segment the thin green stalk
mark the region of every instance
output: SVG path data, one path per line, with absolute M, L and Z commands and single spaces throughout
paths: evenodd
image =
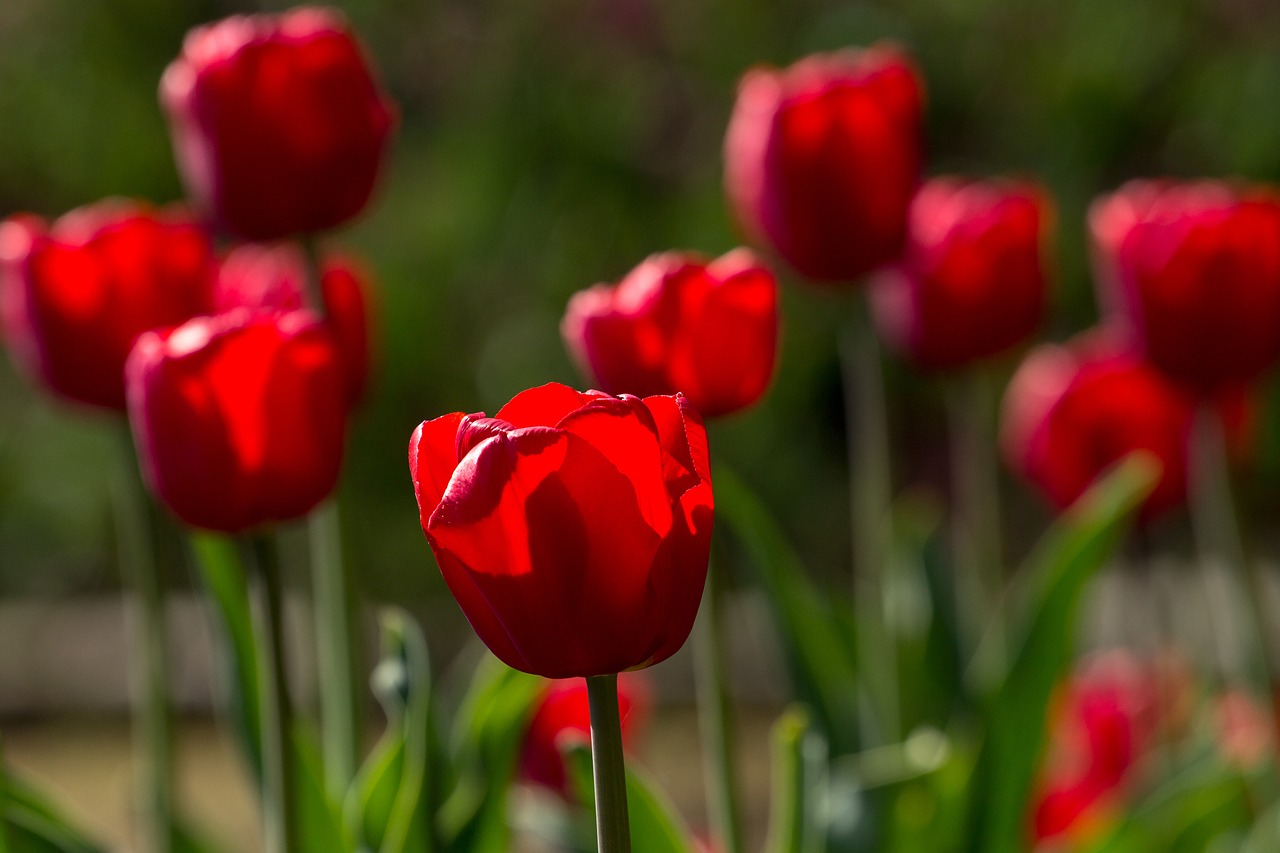
M 625 770 L 617 689 L 617 674 L 586 677 L 591 724 L 591 746 L 595 796 L 598 852 L 603 853 L 630 853 L 631 849 Z
M 8 808 L 7 799 L 9 782 L 6 763 L 4 757 L 4 745 L 2 732 L 0 735 L 0 853 L 10 853 L 12 847 L 8 839 L 7 818 Z
M 168 853 L 173 845 L 174 830 L 172 721 L 169 700 L 169 664 L 163 588 L 153 550 L 154 545 L 148 499 L 140 478 L 131 436 L 126 425 L 121 431 L 120 471 L 113 488 L 118 556 L 130 592 L 130 671 L 135 704 L 134 738 L 147 848 L 154 853 Z
M 890 630 L 887 595 L 891 571 L 893 537 L 887 413 L 879 346 L 862 299 L 857 300 L 853 319 L 841 335 L 839 346 L 845 409 L 850 482 L 858 659 L 859 670 L 876 705 L 878 726 L 864 723 L 864 744 L 899 740 L 899 706 L 897 676 L 897 650 Z
M 268 535 L 256 535 L 251 541 L 253 562 L 257 571 L 259 588 L 253 604 L 253 615 L 258 648 L 261 655 L 259 670 L 262 680 L 260 687 L 263 764 L 263 824 L 266 853 L 293 853 L 300 850 L 291 744 L 293 721 L 292 704 L 288 689 L 283 634 L 283 588 L 276 544 Z
M 1246 659 L 1242 664 L 1245 673 L 1268 706 L 1273 706 L 1271 686 L 1274 669 L 1270 660 L 1269 625 L 1264 608 L 1265 594 L 1263 580 L 1255 563 L 1248 557 L 1236 510 L 1229 475 L 1227 450 L 1221 417 L 1212 405 L 1202 404 L 1195 414 L 1190 456 L 1190 505 L 1194 536 L 1204 564 L 1216 557 L 1222 562 L 1243 591 L 1247 602 L 1240 620 L 1245 633 Z
M 990 632 L 1002 659 L 1004 655 L 1004 628 L 1000 621 L 1000 603 L 1004 581 L 1000 532 L 999 470 L 994 433 L 994 394 L 990 374 L 975 368 L 956 377 L 945 388 L 951 444 L 953 543 L 957 571 L 956 594 L 964 599 L 958 609 L 960 617 L 966 624 L 966 638 L 971 644 L 967 651 L 970 656 L 986 632 Z
M 327 784 L 332 795 L 341 799 L 349 787 L 357 768 L 358 716 L 353 658 L 353 617 L 348 575 L 343 558 L 338 502 L 330 500 L 321 505 L 309 518 L 310 551 L 321 700 L 321 723 Z
M 722 853 L 744 853 L 742 834 L 734 746 L 734 729 L 728 683 L 728 658 L 722 621 L 724 601 L 723 562 L 714 559 L 709 571 L 695 643 L 697 702 L 700 730 L 705 745 L 703 750 L 708 808 Z

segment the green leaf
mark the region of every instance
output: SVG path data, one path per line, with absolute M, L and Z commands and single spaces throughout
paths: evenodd
M 628 816 L 633 850 L 648 853 L 694 853 L 697 848 L 693 837 L 666 796 L 645 773 L 628 760 L 626 773 Z M 588 745 L 581 740 L 569 740 L 564 745 L 563 756 L 573 789 L 586 806 L 584 813 L 594 825 L 594 788 L 591 753 Z
M 729 526 L 749 551 L 757 577 L 776 622 L 793 686 L 800 698 L 811 706 L 836 755 L 853 751 L 858 746 L 859 699 L 854 658 L 850 644 L 831 610 L 830 597 L 820 593 L 810 580 L 808 573 L 772 515 L 732 471 L 722 464 L 717 467 L 715 478 L 718 517 Z
M 512 669 L 487 654 L 479 666 L 458 712 L 452 739 L 454 760 L 458 776 L 453 790 L 441 809 L 440 822 L 447 849 L 459 853 L 508 853 L 510 833 L 507 816 L 508 791 L 514 779 L 518 758 L 534 704 L 543 689 L 543 680 Z
M 245 751 L 256 780 L 261 783 L 263 770 L 258 661 L 252 625 L 247 577 L 235 543 L 226 537 L 193 531 L 191 541 L 204 590 L 212 606 L 225 642 L 224 646 L 229 656 L 228 712 L 235 730 Z
M 67 822 L 55 807 L 31 787 L 13 778 L 12 773 L 6 773 L 0 780 L 4 790 L 0 792 L 0 800 L 3 804 L 4 839 L 7 843 L 7 853 L 103 853 L 104 848 L 91 841 Z
M 982 746 L 976 778 L 971 849 L 985 853 L 1013 853 L 1023 848 L 1028 799 L 1045 739 L 1045 710 L 1053 689 L 1066 670 L 1073 654 L 1077 611 L 1085 586 L 1114 550 L 1134 513 L 1158 480 L 1159 466 L 1149 454 L 1133 454 L 1113 468 L 1056 521 L 1019 574 L 1020 585 L 1007 600 L 1010 649 L 1009 664 L 1004 665 L 989 644 L 980 649 L 973 674 L 991 686 L 976 692 L 989 697 L 984 710 L 986 738 Z
M 411 617 L 399 609 L 386 609 L 381 615 L 383 658 L 373 677 L 376 692 L 388 717 L 388 728 L 356 778 L 347 805 L 347 826 L 363 848 L 390 853 L 428 853 L 436 848 L 432 835 L 433 813 L 431 787 L 433 757 L 440 751 L 433 748 L 432 687 L 426 644 Z
M 349 853 L 354 849 L 345 832 L 338 806 L 329 796 L 318 744 L 314 733 L 302 722 L 293 727 L 290 739 L 290 758 L 293 762 L 295 803 L 300 849 L 304 853 Z
M 804 853 L 815 849 L 818 833 L 808 792 L 808 784 L 804 751 L 806 740 L 811 731 L 809 716 L 803 707 L 795 706 L 786 710 L 773 725 L 771 738 L 773 759 L 771 804 L 765 853 Z

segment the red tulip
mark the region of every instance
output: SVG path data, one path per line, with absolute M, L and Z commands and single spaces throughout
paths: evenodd
M 584 369 L 608 392 L 642 395 L 683 393 L 705 417 L 731 413 L 753 404 L 764 394 L 774 371 L 778 330 L 777 286 L 773 275 L 746 249 L 738 249 L 709 264 L 696 255 L 673 252 L 649 257 L 615 287 L 602 283 L 575 295 L 569 302 L 561 328 L 565 341 Z
M 1046 280 L 1042 254 L 1049 214 L 1043 193 L 1032 185 L 994 182 L 968 182 L 949 178 L 931 180 L 920 189 L 911 205 L 906 243 L 901 261 L 876 275 L 871 292 L 873 315 L 882 338 L 921 367 L 937 369 L 958 368 L 1005 351 L 1026 340 L 1039 325 L 1045 306 Z
M 903 244 L 909 203 L 918 183 L 921 157 L 922 85 L 908 58 L 895 48 L 882 46 L 809 57 L 785 70 L 756 68 L 742 78 L 724 146 L 726 191 L 739 220 L 754 241 L 770 246 L 804 276 L 820 281 L 850 282 L 898 256 Z
M 1098 260 L 1100 299 L 1123 324 L 1150 361 L 1167 375 L 1198 392 L 1207 393 L 1257 378 L 1280 358 L 1280 197 L 1268 188 L 1237 189 L 1212 181 L 1184 184 L 1135 181 L 1093 204 L 1089 218 Z
M 1051 739 L 1033 812 L 1033 834 L 1037 841 L 1066 836 L 1077 838 L 1086 833 L 1108 803 L 1122 796 L 1133 769 L 1152 742 L 1158 724 L 1155 683 L 1141 663 L 1126 653 L 1117 651 L 1100 655 L 1080 667 L 1063 688 L 1050 721 Z
M 362 51 L 339 13 L 328 8 L 298 8 L 280 15 L 235 16 L 191 31 L 185 40 L 182 53 L 165 71 L 159 91 L 169 119 L 178 166 L 191 196 L 224 227 L 247 240 L 267 240 L 328 229 L 355 217 L 367 204 L 383 161 L 395 119 L 394 107 L 374 77 Z
M 520 761 L 519 775 L 521 779 L 550 789 L 568 800 L 572 798 L 561 751 L 562 739 L 576 737 L 589 744 L 590 736 L 590 714 L 586 682 L 580 679 L 550 681 L 539 700 L 525 735 Z M 629 748 L 644 726 L 649 710 L 649 686 L 639 673 L 624 673 L 618 680 L 618 698 L 624 747 Z
M 1187 450 L 1195 401 L 1107 333 L 1085 336 L 1066 346 L 1050 345 L 1033 350 L 1018 370 L 1005 393 L 1002 445 L 1010 467 L 1040 489 L 1059 509 L 1071 505 L 1105 469 L 1136 450 L 1152 453 L 1163 467 L 1161 478 L 1145 503 L 1141 514 L 1149 519 L 1184 502 L 1187 484 Z M 1249 403 L 1240 395 L 1232 395 L 1219 405 L 1238 453 L 1248 433 Z
M 226 532 L 238 532 L 303 516 L 328 495 L 337 483 L 344 443 L 347 406 L 340 356 L 328 330 L 310 312 L 298 311 L 277 315 L 240 309 L 213 317 L 199 317 L 170 332 L 150 332 L 139 338 L 126 366 L 130 418 L 143 473 L 152 491 L 173 513 L 191 526 Z
M 305 259 L 297 248 L 288 244 L 269 245 L 247 244 L 238 247 L 227 254 L 221 266 L 214 292 L 214 304 L 219 312 L 241 307 L 257 310 L 267 309 L 285 312 L 307 307 Z M 368 379 L 370 358 L 366 276 L 356 262 L 345 258 L 326 258 L 322 263 L 320 287 L 325 319 L 335 339 L 350 380 L 350 398 L 353 405 L 362 400 Z
M 18 215 L 0 224 L 0 273 L 6 336 L 20 366 L 54 393 L 81 403 L 124 411 L 125 403 L 123 367 L 137 336 L 152 328 L 177 325 L 210 309 L 215 260 L 207 234 L 178 212 L 157 212 L 142 203 L 110 200 L 69 212 L 50 226 L 36 216 Z
M 410 442 L 409 461 L 423 528 L 446 582 L 474 629 L 495 655 L 514 668 L 551 678 L 601 675 L 649 666 L 670 657 L 688 637 L 701 597 L 707 571 L 713 504 L 706 433 L 698 413 L 682 396 L 616 397 L 550 384 L 520 393 L 492 417 L 454 413 L 420 424 Z
M 1247 690 L 1239 687 L 1232 687 L 1218 696 L 1214 704 L 1214 712 L 1218 749 L 1230 763 L 1241 769 L 1255 768 L 1275 754 L 1276 744 L 1276 720 L 1272 713 Z

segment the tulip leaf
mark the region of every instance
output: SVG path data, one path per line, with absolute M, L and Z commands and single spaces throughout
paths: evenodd
M 356 778 L 347 805 L 347 829 L 364 849 L 393 853 L 429 853 L 434 850 L 432 797 L 433 761 L 440 750 L 433 748 L 432 688 L 426 643 L 412 619 L 401 609 L 388 609 L 381 614 L 383 658 L 373 676 L 374 689 L 388 717 L 387 729 Z
M 848 640 L 831 609 L 830 598 L 819 591 L 776 520 L 745 484 L 725 465 L 718 464 L 715 475 L 717 513 L 747 548 L 757 577 L 775 619 L 795 692 L 810 706 L 836 754 L 853 751 L 857 745 L 859 695 L 854 660 Z
M 319 748 L 314 732 L 303 723 L 294 725 L 290 740 L 291 752 L 290 759 L 293 763 L 295 807 L 299 832 L 299 849 L 305 853 L 349 853 L 354 849 L 344 830 L 339 809 L 329 796 Z
M 813 813 L 813 799 L 809 794 L 809 776 L 806 772 L 805 743 L 811 732 L 809 716 L 803 707 L 794 707 L 786 710 L 773 725 L 771 738 L 773 759 L 771 804 L 765 853 L 806 853 L 815 849 L 819 835 Z
M 0 779 L 0 800 L 3 804 L 3 811 L 0 817 L 3 821 L 2 832 L 6 853 L 103 853 L 104 848 L 94 843 L 71 826 L 43 796 L 27 785 L 14 778 L 6 771 Z
M 666 796 L 633 761 L 627 761 L 626 772 L 628 816 L 632 849 L 649 853 L 696 853 L 696 841 Z M 572 789 L 585 806 L 585 815 L 594 826 L 594 784 L 590 746 L 582 739 L 565 739 L 562 752 Z
M 453 790 L 442 806 L 440 816 L 441 831 L 447 842 L 447 849 L 459 853 L 505 853 L 509 850 L 508 793 L 513 782 L 522 744 L 535 703 L 543 688 L 542 679 L 509 668 L 489 654 L 476 672 L 457 714 L 452 740 L 452 750 L 458 775 Z
M 225 649 L 228 654 L 228 712 L 235 730 L 246 753 L 255 778 L 260 784 L 263 771 L 262 754 L 258 656 L 252 624 L 247 576 L 234 541 L 225 537 L 196 531 L 190 538 L 203 586 L 223 636 Z
M 1006 600 L 1005 624 L 1009 626 L 1010 653 L 1006 665 L 988 647 L 980 647 L 973 672 L 980 681 L 979 693 L 987 697 L 984 704 L 985 740 L 981 748 L 974 786 L 970 849 L 984 853 L 1012 853 L 1024 847 L 1028 799 L 1046 735 L 1045 711 L 1055 686 L 1067 669 L 1073 652 L 1077 610 L 1087 583 L 1115 550 L 1129 521 L 1159 478 L 1159 465 L 1149 454 L 1137 453 L 1117 464 L 1057 519 L 1018 574 L 1019 587 Z

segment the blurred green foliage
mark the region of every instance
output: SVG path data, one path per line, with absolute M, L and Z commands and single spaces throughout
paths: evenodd
M 1044 334 L 1061 338 L 1095 319 L 1082 219 L 1090 198 L 1135 175 L 1234 175 L 1250 180 L 1280 180 L 1280 6 L 1269 0 L 890 0 L 883 2 L 784 0 L 353 0 L 341 3 L 402 108 L 400 136 L 380 192 L 363 220 L 325 240 L 362 253 L 377 276 L 381 375 L 353 430 L 343 490 L 350 552 L 366 594 L 417 601 L 444 593 L 419 528 L 405 462 L 406 439 L 418 421 L 454 410 L 494 410 L 521 388 L 551 380 L 582 384 L 559 342 L 558 321 L 568 295 L 597 281 L 615 281 L 646 254 L 673 247 L 719 254 L 740 241 L 721 198 L 720 147 L 738 76 L 755 62 L 788 63 L 809 52 L 894 38 L 915 54 L 928 84 L 928 172 L 1038 175 L 1057 199 L 1056 310 Z M 24 209 L 51 216 L 111 194 L 169 202 L 181 194 L 154 91 L 187 28 L 252 6 L 223 0 L 3 0 L 0 11 L 0 216 Z M 27 387 L 4 361 L 0 371 L 0 590 L 58 595 L 114 584 L 107 492 L 113 445 L 108 418 L 69 410 Z M 843 428 L 833 339 L 848 299 L 795 285 L 786 289 L 783 357 L 776 385 L 757 409 L 712 428 L 715 450 L 767 498 L 814 566 L 832 576 L 849 571 Z M 890 367 L 899 485 L 943 483 L 947 463 L 937 381 Z M 1015 517 L 1037 519 L 1019 502 Z

